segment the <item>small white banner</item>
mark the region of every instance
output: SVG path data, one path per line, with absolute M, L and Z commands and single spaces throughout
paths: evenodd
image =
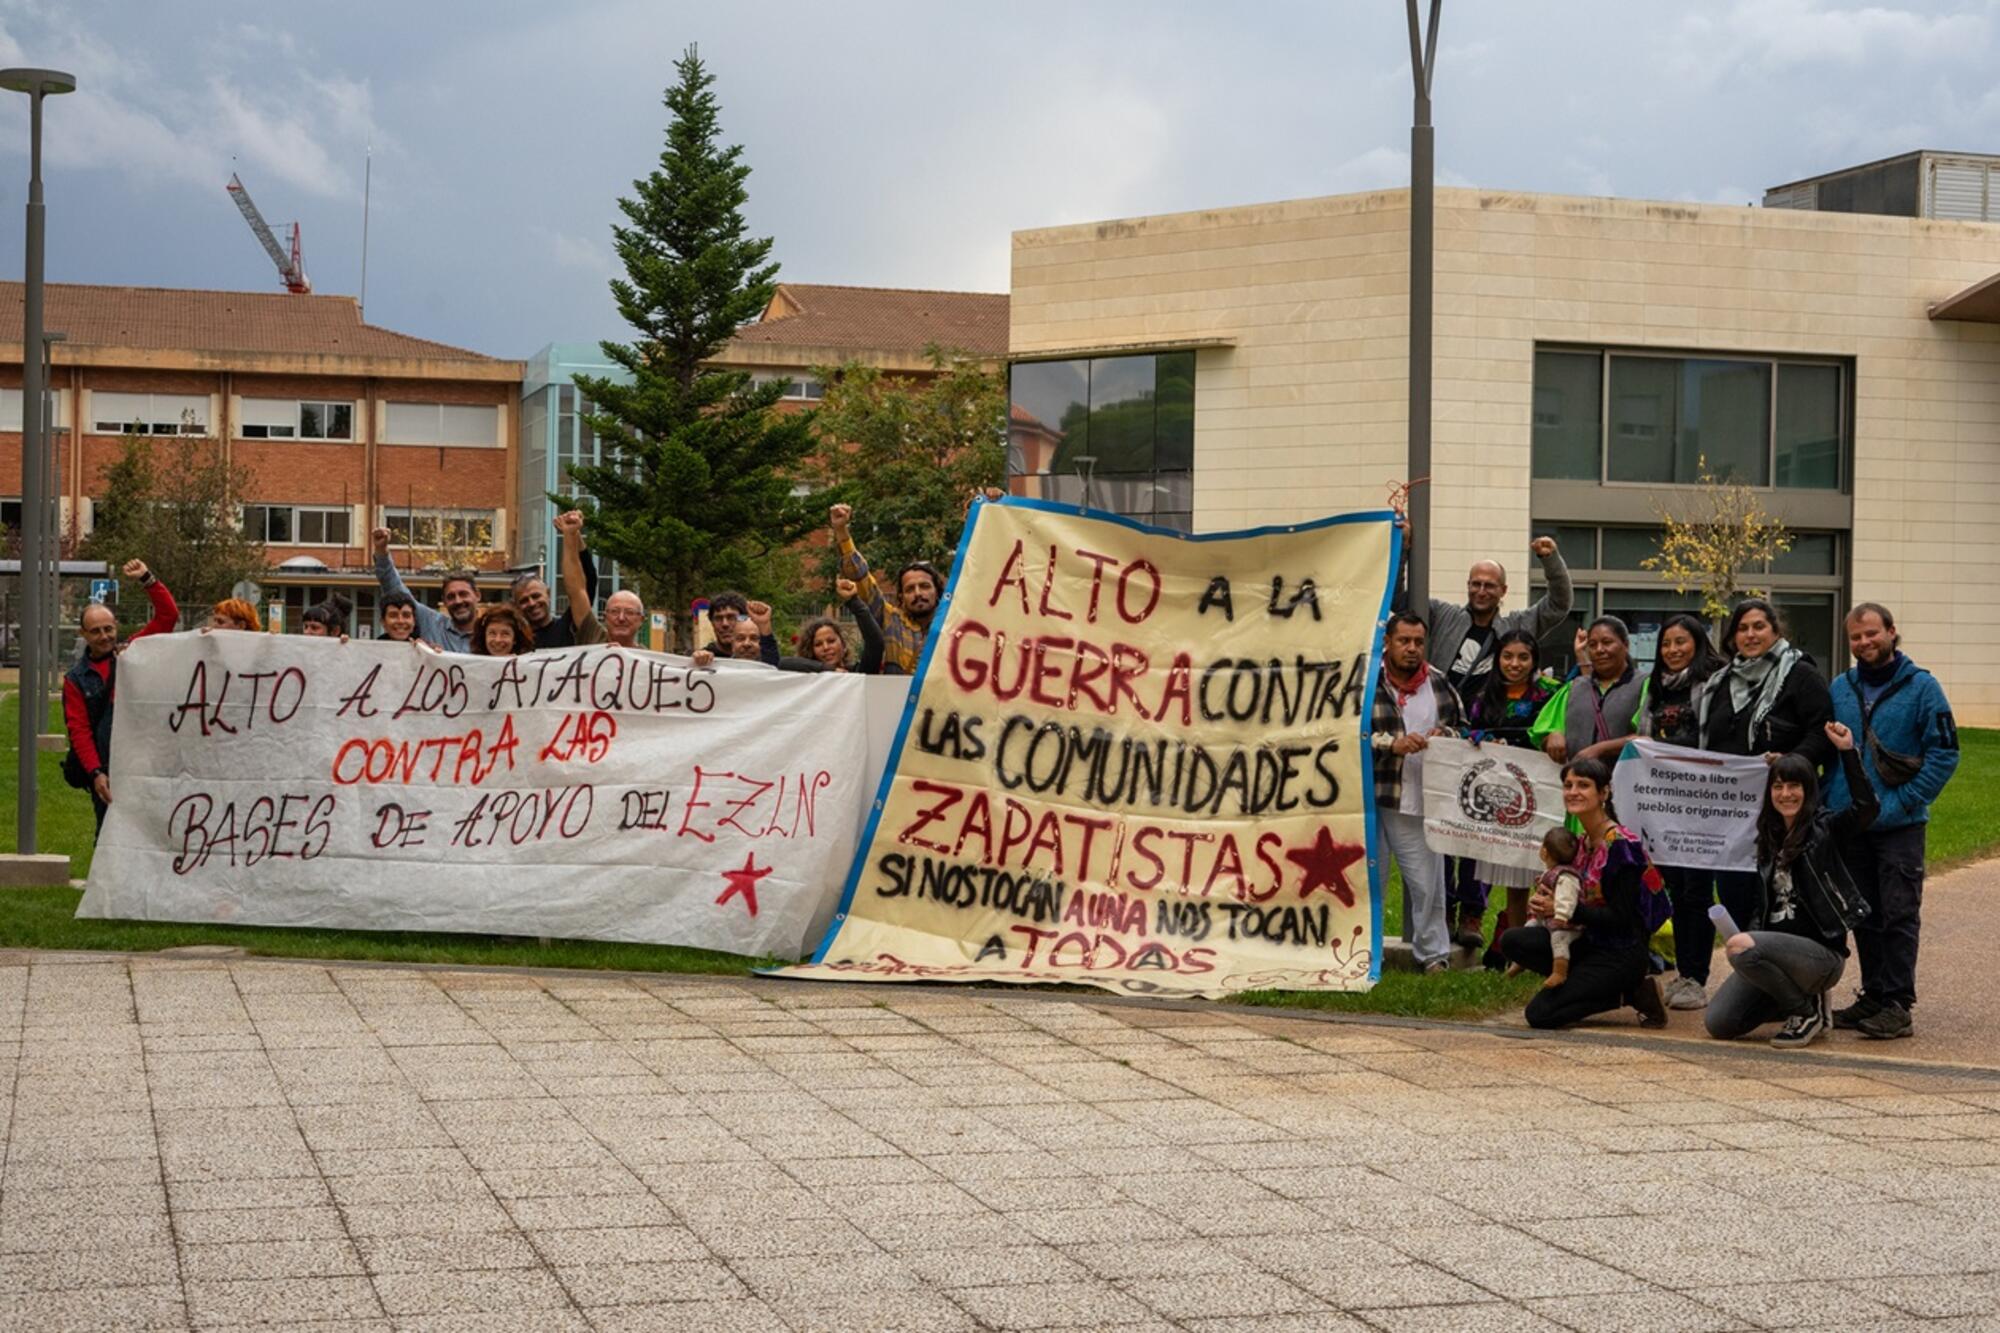
M 1613 774 L 1613 799 L 1619 822 L 1637 833 L 1655 865 L 1725 871 L 1743 871 L 1756 869 L 1756 825 L 1768 779 L 1768 767 L 1762 756 L 1728 756 L 1641 739 L 1631 742 Z
M 1538 751 L 1495 744 L 1478 745 L 1451 738 L 1433 738 L 1425 750 L 1423 765 L 1425 830 L 1428 847 L 1443 855 L 1475 858 L 1510 867 L 1541 870 L 1539 848 L 1546 833 L 1564 822 L 1558 765 Z
M 412 645 L 216 631 L 139 639 L 119 661 L 109 810 L 79 916 L 386 930 L 453 931 L 681 944 L 753 956 L 799 957 L 829 921 L 888 743 L 869 714 L 892 721 L 908 682 L 881 693 L 862 676 L 693 667 L 684 659 L 600 646 L 498 658 L 434 653 Z

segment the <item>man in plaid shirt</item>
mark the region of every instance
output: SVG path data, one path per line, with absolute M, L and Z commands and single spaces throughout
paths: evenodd
M 1370 741 L 1374 756 L 1374 784 L 1377 822 L 1387 853 L 1395 857 L 1404 885 L 1404 935 L 1411 941 L 1416 962 L 1427 974 L 1445 971 L 1449 954 L 1442 857 L 1428 847 L 1423 828 L 1423 753 L 1431 737 L 1457 734 L 1463 727 L 1463 710 L 1456 692 L 1443 675 L 1426 661 L 1426 624 L 1420 617 L 1399 610 L 1391 613 L 1386 627 L 1382 669 L 1374 696 Z
M 912 563 L 897 573 L 898 604 L 889 605 L 874 574 L 855 546 L 850 533 L 851 505 L 837 504 L 830 509 L 830 524 L 839 550 L 842 576 L 854 582 L 861 597 L 881 627 L 883 639 L 883 674 L 914 675 L 929 628 L 939 603 L 942 584 L 935 569 L 925 562 Z

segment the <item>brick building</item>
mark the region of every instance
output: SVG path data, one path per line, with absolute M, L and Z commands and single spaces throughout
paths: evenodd
M 436 588 L 438 572 L 417 572 L 409 534 L 434 547 L 438 527 L 452 544 L 476 548 L 469 561 L 504 586 L 522 364 L 367 325 L 352 297 L 50 284 L 45 327 L 66 335 L 52 350 L 55 434 L 63 530 L 87 536 L 104 471 L 118 457 L 127 432 L 212 436 L 251 477 L 244 508 L 245 525 L 265 543 L 272 569 L 263 581 L 264 601 L 284 600 L 290 625 L 303 608 L 336 587 L 357 601 L 356 625 L 372 626 L 374 586 L 367 534 L 379 522 L 400 534 L 396 556 L 420 596 Z M 22 348 L 0 341 L 0 489 L 0 521 L 18 525 Z M 0 283 L 0 332 L 21 328 L 22 283 Z

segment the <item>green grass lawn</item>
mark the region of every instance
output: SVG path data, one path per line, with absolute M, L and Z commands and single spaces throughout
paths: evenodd
M 391 933 L 167 922 L 77 920 L 73 915 L 81 892 L 70 887 L 0 891 L 0 947 L 72 950 L 148 951 L 197 944 L 231 945 L 264 956 L 743 975 L 770 961 L 671 946 L 438 933 Z M 1523 1004 L 1541 982 L 1537 976 L 1507 980 L 1497 972 L 1461 971 L 1433 976 L 1388 971 L 1369 993 L 1255 992 L 1236 997 L 1233 1002 L 1267 1006 L 1437 1018 L 1476 1017 Z M 1956 864 L 1990 853 L 2000 844 L 2000 794 L 1992 780 L 2000 771 L 2000 731 L 1963 731 L 1964 762 L 1933 813 L 1928 856 L 1933 867 Z M 70 789 L 60 777 L 61 752 L 40 755 L 39 850 L 69 853 L 74 878 L 88 877 L 94 822 L 87 794 Z M 6 739 L 0 773 L 0 851 L 15 851 L 17 795 L 15 697 L 9 693 L 0 709 L 0 736 Z M 1385 938 L 1395 939 L 1401 931 L 1401 887 L 1392 873 L 1385 900 Z M 1487 917 L 1488 936 L 1505 895 L 1496 892 Z M 51 729 L 60 729 L 60 719 L 52 708 Z

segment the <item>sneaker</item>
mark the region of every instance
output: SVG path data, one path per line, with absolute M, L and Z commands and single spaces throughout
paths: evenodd
M 1634 989 L 1631 996 L 1631 1004 L 1639 1012 L 1641 1028 L 1664 1028 L 1667 1023 L 1667 1016 L 1657 976 L 1648 975 L 1642 979 Z
M 1424 966 L 1423 971 L 1425 975 L 1434 975 L 1443 973 L 1448 970 L 1448 964 L 1441 960 L 1435 960 Z
M 1703 1010 L 1708 1004 L 1707 986 L 1701 981 L 1690 977 L 1679 976 L 1666 988 L 1665 1001 L 1668 1008 L 1678 1010 Z
M 1483 936 L 1478 929 L 1471 927 L 1462 927 L 1460 931 L 1454 938 L 1454 943 L 1458 946 L 1472 952 L 1480 951 L 1486 943 Z
M 1858 992 L 1853 1003 L 1832 1012 L 1832 1020 L 1835 1028 L 1843 1030 L 1854 1030 L 1859 1028 L 1863 1022 L 1878 1013 L 1885 1007 L 1883 1002 L 1864 992 Z
M 1864 1037 L 1880 1040 L 1913 1037 L 1913 1024 L 1910 1012 L 1904 1005 L 1891 1001 L 1883 1003 L 1875 1013 L 1858 1022 L 1857 1029 Z
M 1771 1046 L 1779 1048 L 1801 1048 L 1830 1036 L 1831 1025 L 1830 1002 L 1823 992 L 1806 1013 L 1793 1015 L 1770 1040 Z

